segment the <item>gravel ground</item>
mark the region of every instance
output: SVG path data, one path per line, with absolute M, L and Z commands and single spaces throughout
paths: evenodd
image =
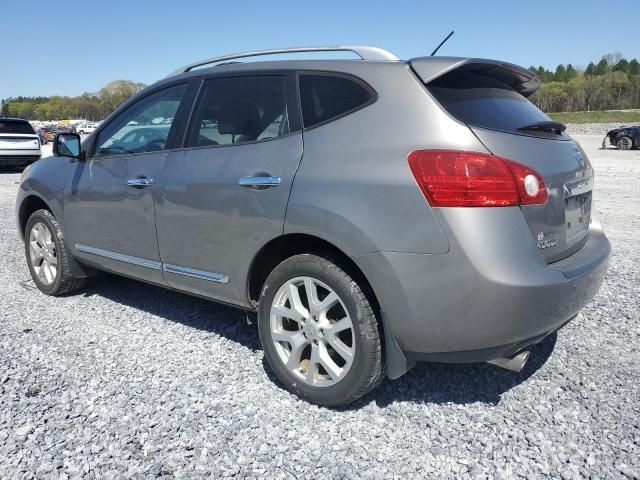
M 282 478 L 461 478 L 640 478 L 640 331 L 640 234 L 640 152 L 600 151 L 601 134 L 576 136 L 593 160 L 597 173 L 596 207 L 613 244 L 611 267 L 599 296 L 567 327 L 532 350 L 532 360 L 520 375 L 485 364 L 465 365 L 422 364 L 397 381 L 388 381 L 349 408 L 327 409 L 306 404 L 284 390 L 265 367 L 255 326 L 246 326 L 239 311 L 110 275 L 101 275 L 80 294 L 54 299 L 40 294 L 31 283 L 14 223 L 13 205 L 18 173 L 0 173 L 0 405 L 0 478 L 218 478 L 227 476 Z
M 587 123 L 585 124 L 567 124 L 567 131 L 571 136 L 593 135 L 600 136 L 600 142 L 609 130 L 630 124 L 618 123 Z

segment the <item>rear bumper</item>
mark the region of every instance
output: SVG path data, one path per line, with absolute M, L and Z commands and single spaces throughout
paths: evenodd
M 443 225 L 451 244 L 451 252 L 441 255 L 426 255 L 386 252 L 378 252 L 361 256 L 355 259 L 371 283 L 386 317 L 389 329 L 406 356 L 413 359 L 452 362 L 483 361 L 510 354 L 541 340 L 567 323 L 595 296 L 604 278 L 608 264 L 610 244 L 598 222 L 591 224 L 588 243 L 572 256 L 552 264 L 546 264 L 538 252 L 530 231 L 518 209 L 460 209 L 444 213 Z
M 41 151 L 37 150 L 2 150 L 0 153 L 0 166 L 17 166 L 28 165 L 40 159 L 41 157 Z

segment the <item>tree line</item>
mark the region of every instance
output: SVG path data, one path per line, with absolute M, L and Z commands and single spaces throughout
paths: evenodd
M 532 66 L 528 68 L 542 80 L 541 88 L 529 99 L 545 112 L 565 112 L 640 108 L 640 64 L 637 59 L 626 60 L 621 54 L 607 54 L 597 63 L 590 62 L 584 70 L 575 67 L 571 64 L 557 66 L 554 72 L 548 70 L 541 66 L 537 67 Z
M 541 66 L 528 68 L 542 80 L 541 88 L 530 98 L 544 112 L 565 112 L 640 108 L 640 64 L 636 58 L 628 60 L 620 54 L 606 54 L 596 63 L 591 62 L 583 69 L 575 67 L 571 64 L 557 66 L 553 72 Z M 81 118 L 94 121 L 103 119 L 128 98 L 144 88 L 146 84 L 123 80 L 118 80 L 110 83 L 95 93 L 85 93 L 76 97 L 57 96 L 47 97 L 22 97 L 8 98 L 1 101 L 1 114 L 33 120 L 56 120 L 72 118 Z
M 122 103 L 136 93 L 146 87 L 145 83 L 140 83 L 124 80 L 116 80 L 108 84 L 96 93 L 87 93 L 74 97 L 62 96 L 40 97 L 15 97 L 3 99 L 0 106 L 2 115 L 35 120 L 85 119 L 92 121 L 102 120 Z

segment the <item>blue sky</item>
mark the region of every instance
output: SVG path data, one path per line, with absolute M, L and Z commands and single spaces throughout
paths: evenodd
M 97 91 L 111 80 L 124 79 L 152 83 L 181 65 L 206 57 L 247 50 L 288 46 L 334 44 L 369 44 L 387 48 L 403 59 L 428 54 L 451 29 L 457 31 L 439 53 L 445 55 L 497 58 L 526 66 L 533 64 L 553 68 L 560 62 L 583 66 L 609 52 L 620 52 L 627 57 L 640 57 L 639 0 L 615 0 L 619 13 L 610 12 L 609 2 L 590 0 L 539 0 L 535 2 L 476 0 L 407 1 L 399 0 L 387 2 L 372 0 L 354 2 L 325 0 L 315 1 L 241 1 L 159 0 L 151 1 L 119 0 L 66 0 L 62 2 L 33 0 L 5 2 L 0 7 L 0 30 L 4 39 L 0 63 L 0 98 L 21 95 L 78 95 L 85 91 Z

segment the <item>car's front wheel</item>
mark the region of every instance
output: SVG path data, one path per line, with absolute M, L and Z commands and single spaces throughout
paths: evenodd
M 629 150 L 633 148 L 633 142 L 632 138 L 626 136 L 622 136 L 617 139 L 616 144 L 617 148 L 621 150 Z
M 39 290 L 48 295 L 56 296 L 68 293 L 79 288 L 84 285 L 87 279 L 74 277 L 71 273 L 68 265 L 69 253 L 64 242 L 62 230 L 56 219 L 49 211 L 42 209 L 33 213 L 27 222 L 25 230 L 25 251 L 28 267 L 33 280 Z
M 383 374 L 382 333 L 370 294 L 363 280 L 356 280 L 358 276 L 346 266 L 340 266 L 327 254 L 301 254 L 286 259 L 275 268 L 266 281 L 261 294 L 258 316 L 259 332 L 266 358 L 277 376 L 289 390 L 306 400 L 320 405 L 333 406 L 349 403 L 364 395 L 378 384 Z

